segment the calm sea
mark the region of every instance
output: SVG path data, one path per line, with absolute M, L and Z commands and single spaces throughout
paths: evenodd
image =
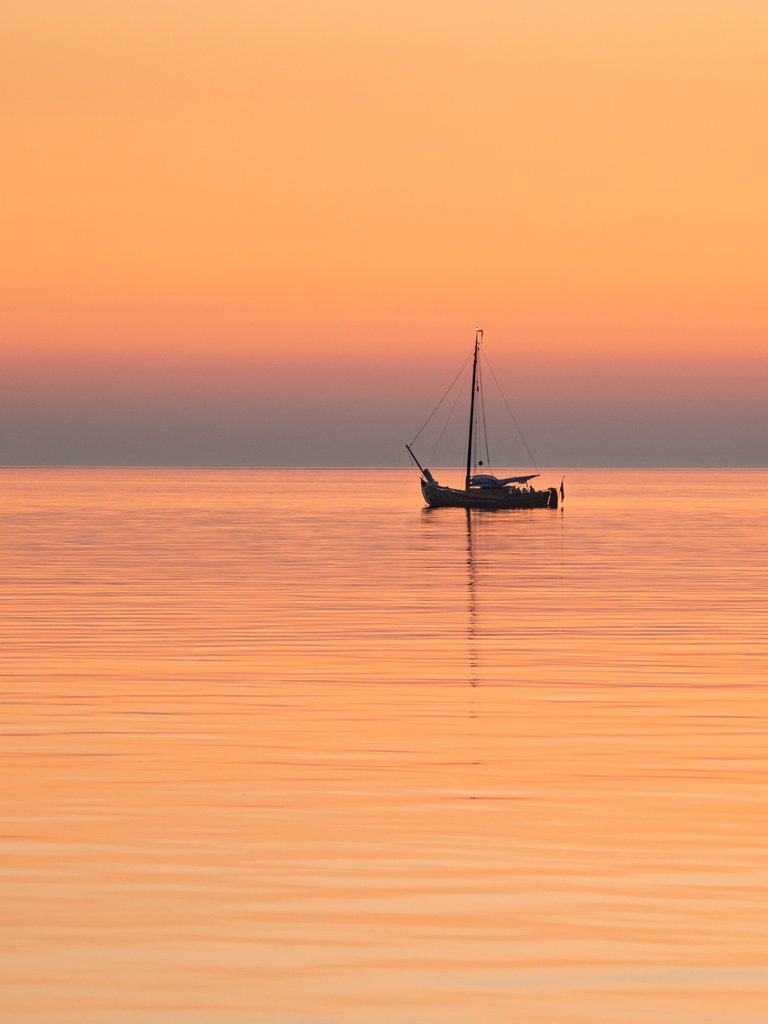
M 4 470 L 0 472 L 2 743 L 1 999 L 10 1024 L 508 1024 L 765 1024 L 768 1009 L 768 471 L 567 471 L 564 509 L 491 513 L 424 509 L 413 471 Z

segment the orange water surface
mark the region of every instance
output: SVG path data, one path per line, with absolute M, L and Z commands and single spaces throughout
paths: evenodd
M 479 1021 L 560 1024 L 764 1024 L 768 1017 L 768 471 L 569 470 L 564 509 L 497 513 L 423 509 L 415 473 L 403 471 L 15 470 L 0 470 L 2 736 L 0 997 L 9 1024 L 455 1024 Z

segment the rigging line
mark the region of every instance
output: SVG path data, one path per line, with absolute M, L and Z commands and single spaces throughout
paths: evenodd
M 472 414 L 472 470 L 477 469 L 477 399 L 475 399 L 475 403 L 474 410 Z M 477 380 L 475 377 L 475 394 L 477 394 Z
M 539 472 L 539 468 L 533 456 L 517 421 L 496 376 L 492 366 L 486 355 L 486 361 L 501 396 L 518 433 L 534 468 Z
M 481 375 L 481 367 L 480 358 L 478 354 L 477 378 L 475 388 L 476 396 L 474 415 L 473 444 L 473 469 L 476 471 L 478 467 L 478 460 L 482 454 L 482 439 L 479 432 L 480 418 L 480 407 L 482 400 Z
M 479 377 L 479 385 L 480 401 L 482 416 L 484 442 L 485 446 L 486 464 L 490 469 L 491 463 L 488 439 L 486 417 L 486 411 L 484 393 L 482 370 L 482 360 L 478 363 Z M 482 358 L 485 358 L 484 353 Z
M 413 445 L 436 413 L 438 409 L 457 382 L 463 373 L 466 367 L 473 357 L 471 353 L 465 360 L 458 372 L 428 417 L 413 439 L 409 444 Z
M 433 463 L 438 447 L 450 422 L 461 394 L 461 390 L 457 389 L 454 399 L 444 424 L 431 453 L 428 462 Z M 466 372 L 467 367 L 465 367 Z
M 480 372 L 479 355 L 478 353 L 478 379 L 476 383 L 476 391 L 480 396 L 480 400 L 476 400 L 474 414 L 473 447 L 473 465 L 475 472 L 478 467 L 478 459 L 480 452 L 479 423 L 481 398 L 482 394 L 480 387 L 479 376 Z

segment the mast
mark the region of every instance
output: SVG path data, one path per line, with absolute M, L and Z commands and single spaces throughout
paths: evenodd
M 477 327 L 476 331 L 472 377 L 470 410 L 468 439 L 467 458 L 465 482 L 465 490 L 468 490 L 470 485 L 471 467 L 474 425 L 474 412 L 478 356 L 479 344 L 483 334 L 482 330 Z

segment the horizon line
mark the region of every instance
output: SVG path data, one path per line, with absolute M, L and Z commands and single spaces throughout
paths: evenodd
M 281 463 L 269 464 L 199 464 L 179 463 L 157 464 L 135 463 L 68 463 L 64 464 L 36 463 L 0 464 L 0 470 L 59 470 L 82 469 L 105 470 L 137 469 L 142 470 L 232 470 L 244 471 L 261 470 L 317 471 L 322 470 L 346 471 L 395 470 L 406 472 L 418 472 L 411 466 L 373 464 L 363 465 L 336 465 L 332 464 L 294 465 Z M 538 468 L 538 472 L 587 469 L 596 470 L 731 470 L 735 471 L 768 469 L 768 465 L 623 464 L 619 465 L 583 464 L 572 465 L 557 464 Z M 435 465 L 436 470 L 463 471 L 465 467 L 458 465 Z

